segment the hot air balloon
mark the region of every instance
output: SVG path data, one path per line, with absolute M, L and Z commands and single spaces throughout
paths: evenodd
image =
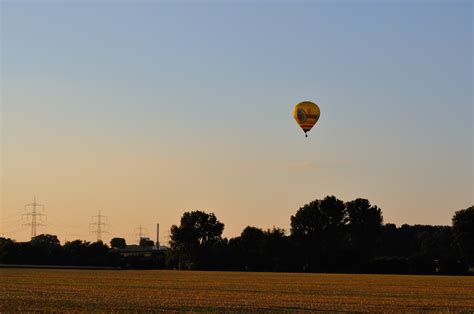
M 296 121 L 305 133 L 306 138 L 307 134 L 317 122 L 320 116 L 320 110 L 317 104 L 309 101 L 304 101 L 299 103 L 294 107 L 293 112 L 293 116 Z

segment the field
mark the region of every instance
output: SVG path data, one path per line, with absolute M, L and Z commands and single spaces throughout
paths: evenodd
M 325 311 L 414 311 L 421 310 L 450 311 L 474 311 L 474 277 L 425 276 L 369 275 L 324 274 L 256 273 L 220 272 L 83 270 L 35 269 L 0 269 L 0 312 L 13 312 L 33 310 L 50 311 L 160 311 L 250 312 Z

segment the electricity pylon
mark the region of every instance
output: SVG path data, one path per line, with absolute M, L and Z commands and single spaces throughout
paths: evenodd
M 137 237 L 138 235 L 138 243 L 140 243 L 141 239 L 146 237 L 147 235 L 147 229 L 142 227 L 141 223 L 140 226 L 136 228 L 135 229 L 135 233 Z
M 92 217 L 93 220 L 96 219 L 96 221 L 94 221 L 90 224 L 90 228 L 95 228 L 91 231 L 97 234 L 97 242 L 102 241 L 102 233 L 109 233 L 102 228 L 107 226 L 107 223 L 103 222 L 103 219 L 107 220 L 107 217 L 103 215 L 101 215 L 101 211 L 99 209 L 99 214 L 95 216 Z
M 46 219 L 46 215 L 39 212 L 37 211 L 39 210 L 44 211 L 44 205 L 40 204 L 36 202 L 36 197 L 34 197 L 34 202 L 30 204 L 26 204 L 23 209 L 27 212 L 22 215 L 25 216 L 31 217 L 31 221 L 23 225 L 27 226 L 31 226 L 31 239 L 32 239 L 37 236 L 36 235 L 37 227 L 39 226 L 43 226 L 45 225 L 39 222 L 38 221 L 38 217 L 41 222 L 44 216 Z M 28 211 L 29 208 L 31 208 L 31 211 Z

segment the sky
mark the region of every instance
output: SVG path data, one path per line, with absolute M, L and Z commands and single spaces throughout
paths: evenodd
M 22 241 L 31 237 L 23 207 L 35 198 L 44 205 L 47 218 L 37 232 L 57 234 L 61 241 L 77 239 L 96 240 L 89 225 L 100 210 L 108 219 L 104 242 L 115 236 L 125 237 L 128 243 L 137 242 L 136 228 L 142 225 L 154 241 L 156 222 L 161 224 L 160 242 L 169 241 L 169 231 L 185 211 L 200 210 L 213 213 L 225 224 L 224 237 L 235 237 L 248 225 L 264 228 L 280 227 L 290 231 L 290 217 L 304 204 L 331 194 L 347 202 L 361 196 L 382 209 L 385 223 L 449 225 L 455 211 L 472 206 L 474 193 L 473 146 L 473 5 L 471 1 L 326 1 L 71 1 L 1 1 L 1 185 L 0 234 Z M 321 108 L 321 118 L 306 139 L 292 117 L 292 106 L 303 100 L 315 101 Z

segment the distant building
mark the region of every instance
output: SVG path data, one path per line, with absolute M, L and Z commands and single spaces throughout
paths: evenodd
M 161 246 L 158 248 L 155 246 L 145 246 L 147 247 L 136 245 L 127 245 L 126 248 L 120 249 L 113 249 L 117 252 L 122 256 L 122 267 L 126 268 L 139 269 L 164 269 L 166 266 L 166 252 L 169 247 Z
M 165 251 L 169 249 L 168 247 L 164 246 L 160 246 L 159 248 L 155 246 L 145 247 L 139 245 L 133 244 L 135 245 L 127 245 L 126 248 L 121 249 L 117 249 L 117 250 L 121 255 L 126 256 L 139 256 L 150 257 L 157 253 L 165 253 Z

